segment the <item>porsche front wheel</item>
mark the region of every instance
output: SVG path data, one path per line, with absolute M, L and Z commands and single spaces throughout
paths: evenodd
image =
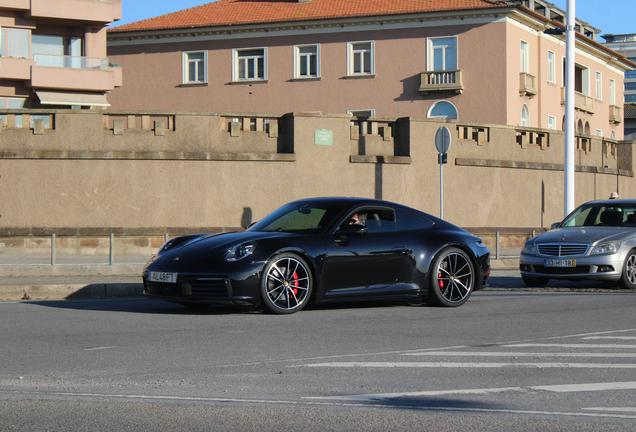
M 262 303 L 266 310 L 278 314 L 288 314 L 296 312 L 304 308 L 309 301 L 313 287 L 313 281 L 311 272 L 307 263 L 301 258 L 295 254 L 289 253 L 283 253 L 271 259 L 265 267 L 261 281 L 261 291 Z

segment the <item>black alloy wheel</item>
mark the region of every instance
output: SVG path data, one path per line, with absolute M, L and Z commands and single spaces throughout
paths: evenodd
M 475 267 L 471 259 L 467 253 L 458 248 L 447 248 L 441 252 L 435 260 L 432 268 L 431 279 L 431 284 L 428 295 L 427 302 L 438 306 L 455 307 L 462 305 L 467 301 L 474 289 L 477 278 Z
M 313 279 L 307 263 L 297 255 L 292 253 L 284 253 L 274 257 L 265 267 L 261 281 L 261 291 L 262 303 L 265 309 L 276 314 L 291 314 L 304 308 L 309 301 L 313 288 Z

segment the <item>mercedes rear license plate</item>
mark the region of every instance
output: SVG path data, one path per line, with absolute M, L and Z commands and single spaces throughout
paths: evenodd
M 544 262 L 544 266 L 547 267 L 575 267 L 576 265 L 576 260 L 562 259 L 563 260 L 553 259 L 545 259 Z
M 175 283 L 177 282 L 177 273 L 159 272 L 149 272 L 149 277 L 150 281 L 154 282 Z

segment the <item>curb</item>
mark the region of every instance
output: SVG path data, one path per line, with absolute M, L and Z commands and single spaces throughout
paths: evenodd
M 85 299 L 105 299 L 124 298 L 143 297 L 143 283 L 115 283 L 111 284 L 107 283 L 97 283 L 95 284 L 72 284 L 14 285 L 0 286 L 0 300 L 6 301 L 29 300 L 62 300 Z
M 0 277 L 17 276 L 83 276 L 87 275 L 91 276 L 110 275 L 141 275 L 145 264 L 91 264 L 81 265 L 73 264 L 51 265 L 34 264 L 28 265 L 10 265 L 0 265 Z

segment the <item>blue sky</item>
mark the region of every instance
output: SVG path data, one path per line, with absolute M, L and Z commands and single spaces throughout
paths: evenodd
M 575 0 L 576 17 L 587 22 L 594 27 L 602 29 L 602 34 L 613 34 L 636 33 L 636 21 L 634 17 L 636 13 L 636 0 Z M 122 0 L 122 20 L 113 25 L 119 25 L 141 20 L 208 3 L 208 0 L 181 0 L 177 2 L 170 0 Z M 550 0 L 559 8 L 566 10 L 568 0 Z

